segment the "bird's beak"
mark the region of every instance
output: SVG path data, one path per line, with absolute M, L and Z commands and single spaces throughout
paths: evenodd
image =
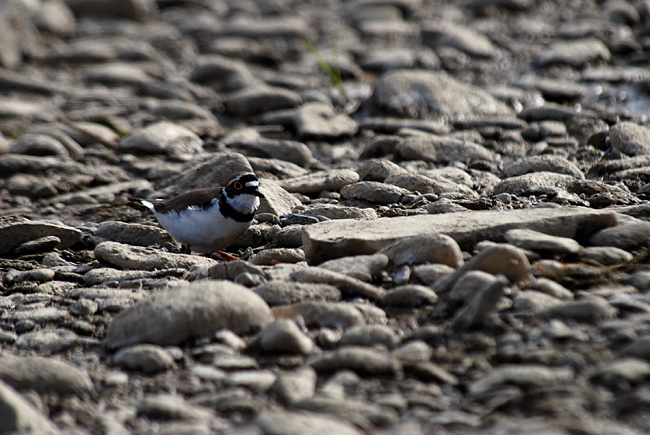
M 254 193 L 254 195 L 259 197 L 260 198 L 264 198 L 264 199 L 266 198 L 264 194 L 258 190 L 257 189 Z

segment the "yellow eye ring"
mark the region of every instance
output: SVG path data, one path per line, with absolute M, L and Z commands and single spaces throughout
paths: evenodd
M 240 182 L 236 181 L 233 185 L 235 189 L 240 190 L 244 187 L 243 186 Z

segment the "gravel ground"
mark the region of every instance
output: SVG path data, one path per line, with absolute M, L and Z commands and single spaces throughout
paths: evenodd
M 0 320 L 0 433 L 70 434 L 460 434 L 641 434 L 650 432 L 650 126 L 650 4 L 646 1 L 550 1 L 508 0 L 445 2 L 437 0 L 262 1 L 222 0 L 8 0 L 0 3 Z M 193 189 L 220 186 L 239 171 L 255 171 L 265 197 L 251 228 L 228 250 L 241 260 L 224 261 L 219 255 L 185 255 L 149 211 L 131 198 L 166 198 Z

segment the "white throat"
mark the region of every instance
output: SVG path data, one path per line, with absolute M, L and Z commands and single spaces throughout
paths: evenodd
M 255 212 L 260 205 L 260 200 L 257 196 L 249 194 L 243 194 L 237 195 L 233 198 L 229 197 L 224 191 L 225 198 L 229 205 L 236 211 L 243 214 L 250 214 Z

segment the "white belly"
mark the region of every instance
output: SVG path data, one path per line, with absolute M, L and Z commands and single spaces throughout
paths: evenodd
M 188 209 L 179 214 L 173 212 L 166 214 L 154 213 L 161 224 L 170 234 L 176 240 L 182 244 L 188 245 L 193 252 L 207 253 L 222 249 L 234 243 L 246 230 L 250 226 L 250 222 L 238 222 L 232 219 L 226 219 L 219 213 L 217 205 L 206 210 L 202 209 Z

